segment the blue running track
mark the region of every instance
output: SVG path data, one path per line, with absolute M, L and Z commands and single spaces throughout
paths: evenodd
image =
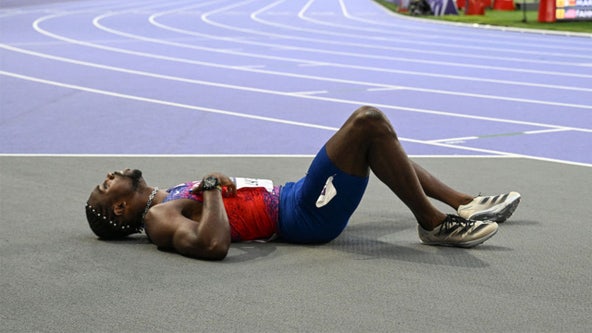
M 117 155 L 174 154 L 312 154 L 340 126 L 350 112 L 364 103 L 377 106 L 389 115 L 410 155 L 446 155 L 520 156 L 592 166 L 592 39 L 590 35 L 543 34 L 434 23 L 394 15 L 370 0 L 300 1 L 216 1 L 75 1 L 16 7 L 17 1 L 6 1 L 0 12 L 1 101 L 0 144 L 1 154 L 113 154 Z

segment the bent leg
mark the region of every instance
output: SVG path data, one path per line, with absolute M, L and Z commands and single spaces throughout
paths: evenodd
M 461 205 L 466 204 L 472 201 L 473 197 L 465 193 L 460 192 L 450 187 L 431 174 L 415 162 L 411 161 L 412 164 L 418 177 L 423 189 L 427 196 L 438 200 L 447 204 L 456 210 Z
M 410 161 L 399 141 L 392 125 L 381 111 L 373 107 L 364 106 L 356 110 L 339 130 L 326 144 L 328 155 L 335 165 L 346 173 L 362 177 L 367 176 L 370 170 L 398 196 L 411 210 L 420 225 L 427 230 L 431 230 L 438 225 L 445 219 L 446 215 L 433 206 L 426 193 L 451 205 L 466 199 L 462 193 L 457 192 L 446 186 L 426 171 Z

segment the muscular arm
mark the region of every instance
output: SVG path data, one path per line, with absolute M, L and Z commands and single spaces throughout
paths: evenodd
M 231 241 L 230 232 L 230 228 L 227 215 L 223 204 L 221 192 L 217 190 L 203 192 L 203 206 L 201 216 L 199 223 L 184 224 L 185 227 L 178 228 L 173 235 L 173 247 L 180 253 L 189 256 L 197 258 L 217 260 L 221 260 L 226 257 Z
M 231 243 L 230 228 L 220 191 L 212 190 L 203 193 L 203 205 L 194 201 L 183 199 L 152 207 L 146 217 L 146 230 L 154 244 L 162 248 L 172 249 L 183 255 L 199 259 L 216 260 L 225 259 Z

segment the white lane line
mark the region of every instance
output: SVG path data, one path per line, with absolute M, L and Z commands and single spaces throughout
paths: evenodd
M 241 65 L 237 66 L 230 66 L 231 68 L 238 69 L 246 69 L 244 70 L 255 69 L 265 68 L 268 66 L 264 65 Z
M 460 143 L 468 141 L 489 138 L 496 137 L 509 136 L 528 135 L 543 134 L 561 132 L 572 131 L 567 128 L 555 128 L 553 129 L 548 129 L 527 131 L 507 133 L 493 134 L 489 135 L 475 136 L 459 137 L 451 138 L 447 138 L 432 140 L 427 140 L 428 142 L 453 143 Z
M 375 68 L 367 66 L 355 66 L 331 63 L 327 63 L 326 66 L 332 66 L 353 69 L 367 70 L 400 74 L 419 75 L 434 77 L 439 77 L 449 79 L 454 79 L 517 85 L 522 86 L 528 86 L 580 91 L 592 92 L 592 88 L 584 88 L 561 85 L 539 84 L 507 80 L 486 79 L 454 75 L 437 74 L 425 72 L 393 70 L 382 68 Z M 220 52 L 228 54 L 234 54 L 242 56 L 262 58 L 284 61 L 305 62 L 311 62 L 311 60 L 305 59 L 298 59 L 283 57 L 276 57 L 243 52 L 231 52 L 227 50 L 216 49 L 200 47 L 192 45 L 170 42 L 121 32 L 102 26 L 99 22 L 103 17 L 115 15 L 119 13 L 108 13 L 94 19 L 94 24 L 99 28 L 111 33 L 151 42 L 164 44 L 193 49 L 198 49 L 213 52 Z M 281 47 L 298 50 L 303 50 L 309 52 L 326 53 L 326 51 L 316 49 L 281 46 L 276 44 L 256 42 L 237 38 L 223 37 L 208 35 L 197 32 L 174 28 L 158 23 L 155 18 L 181 10 L 179 9 L 174 10 L 158 13 L 151 16 L 149 20 L 152 24 L 160 28 L 188 35 L 197 36 L 213 39 L 222 40 L 230 42 L 264 46 L 275 48 Z M 384 60 L 402 60 L 399 58 L 373 56 L 366 54 L 354 54 L 350 52 L 346 54 L 358 57 L 382 58 Z M 583 76 L 592 78 L 592 75 L 554 72 L 551 74 Z M 438 94 L 438 89 L 432 91 Z M 497 98 L 497 96 L 491 96 L 491 98 Z M 186 8 L 195 7 L 195 6 L 184 7 Z M 490 65 L 485 67 L 491 69 Z M 416 88 L 410 87 L 410 89 L 418 89 Z
M 468 136 L 466 137 L 448 138 L 432 140 L 429 140 L 429 142 L 433 142 L 435 143 L 439 142 L 452 144 L 457 143 L 462 143 L 466 141 L 475 140 L 481 138 L 478 136 Z
M 288 154 L 51 154 L 41 153 L 37 154 L 33 153 L 0 153 L 0 157 L 47 157 L 84 158 L 95 158 L 114 157 L 147 158 L 312 158 L 316 155 L 310 154 L 296 154 L 292 155 Z M 506 156 L 481 156 L 484 157 L 491 157 L 506 158 Z M 420 157 L 425 157 L 422 155 L 417 155 Z M 454 157 L 459 155 L 450 155 Z M 470 156 L 478 156 L 476 155 L 467 155 Z
M 308 63 L 304 63 L 296 65 L 299 67 L 317 67 L 326 66 L 330 66 L 330 64 L 325 62 L 312 62 Z
M 367 103 L 366 102 L 366 104 L 367 104 Z
M 330 22 L 315 20 L 306 17 L 304 14 L 308 6 L 306 6 L 298 13 L 298 17 L 304 20 L 319 24 L 334 26 L 344 29 L 354 29 L 369 33 L 365 35 L 358 35 L 343 33 L 326 31 L 318 29 L 303 28 L 296 26 L 272 22 L 259 18 L 260 15 L 272 9 L 285 0 L 280 0 L 254 12 L 251 16 L 253 20 L 272 27 L 311 33 L 315 35 L 322 34 L 344 38 L 355 38 L 380 42 L 386 50 L 385 44 L 392 43 L 394 37 L 398 44 L 404 43 L 434 46 L 450 47 L 450 43 L 445 43 L 429 41 L 421 41 L 425 36 L 425 34 L 415 34 L 419 38 L 416 40 L 405 40 L 404 38 L 411 38 L 414 34 L 414 32 L 400 32 L 401 26 L 397 26 L 397 29 L 390 29 L 389 34 L 385 34 L 385 30 L 336 25 Z M 543 63 L 547 61 L 539 61 L 530 57 L 551 56 L 567 59 L 576 58 L 592 59 L 592 55 L 585 55 L 575 54 L 567 52 L 563 53 L 546 53 L 539 51 L 516 50 L 515 48 L 505 48 L 481 47 L 473 46 L 474 40 L 466 38 L 457 38 L 449 34 L 439 39 L 448 41 L 455 40 L 459 43 L 455 44 L 456 49 L 466 49 L 486 51 L 489 52 L 494 51 L 506 53 L 516 53 L 526 55 L 520 58 L 505 58 L 502 56 L 489 56 L 488 58 L 495 61 L 504 60 L 509 60 L 522 62 Z M 216 25 L 224 28 L 235 30 L 240 30 L 244 32 L 255 33 L 263 35 L 271 35 L 288 39 L 294 39 L 324 42 L 332 42 L 336 44 L 346 45 L 346 43 L 336 40 L 325 40 L 287 35 L 274 34 L 248 29 L 243 29 L 219 23 Z M 449 53 L 457 58 L 470 57 L 474 57 L 483 58 L 488 56 L 478 55 L 472 55 L 465 53 Z M 397 48 L 400 50 L 405 50 L 411 52 L 422 52 L 422 54 L 430 53 L 431 51 Z M 560 62 L 556 61 L 555 64 L 568 65 L 574 66 L 567 62 Z M 532 47 L 541 48 L 540 44 L 534 45 L 533 43 Z M 375 45 L 365 45 L 368 47 L 379 48 Z M 577 51 L 583 51 L 588 50 L 583 48 L 578 48 Z M 241 5 L 241 2 L 236 5 L 231 5 L 232 8 Z M 398 34 L 402 34 L 402 39 L 395 36 Z M 517 46 L 525 46 L 522 44 L 514 44 Z M 569 50 L 569 45 L 564 47 Z M 433 54 L 439 54 L 436 50 Z M 496 43 L 492 39 L 491 43 Z M 505 46 L 509 42 L 504 42 Z
M 365 101 L 359 101 L 307 95 L 294 95 L 289 92 L 285 92 L 219 83 L 184 78 L 141 71 L 133 70 L 69 59 L 21 49 L 0 43 L 0 47 L 17 52 L 59 61 L 90 67 L 143 76 L 180 82 L 205 85 L 228 89 L 233 89 L 259 93 L 302 98 L 353 105 L 357 106 L 364 105 L 373 105 L 378 108 L 421 113 L 462 118 L 499 122 L 549 128 L 559 128 L 587 132 L 592 132 L 592 129 L 570 127 L 557 125 L 513 120 L 491 117 L 478 116 L 423 109 L 398 106 Z
M 559 128 L 555 129 L 550 129 L 538 130 L 526 131 L 523 133 L 529 135 L 532 134 L 539 134 L 556 132 L 569 131 L 569 129 L 564 129 Z
M 122 157 L 141 158 L 145 157 L 154 158 L 238 158 L 314 158 L 315 154 L 89 154 L 83 153 L 79 154 L 71 153 L 64 154 L 32 153 L 0 153 L 0 157 L 71 157 L 75 158 L 82 157 L 96 157 L 100 158 L 107 157 Z M 451 159 L 482 158 L 500 159 L 517 158 L 513 156 L 497 155 L 414 155 L 412 154 L 407 157 L 414 158 L 446 158 Z
M 586 88 L 561 85 L 534 83 L 521 81 L 494 79 L 474 77 L 407 70 L 399 70 L 381 67 L 376 67 L 360 65 L 354 65 L 333 62 L 321 64 L 327 66 L 341 68 L 397 74 L 441 78 L 453 80 L 462 80 L 497 84 L 510 85 L 577 91 L 592 92 L 592 88 Z M 312 53 L 328 53 L 322 50 L 306 48 L 301 48 L 276 44 L 266 43 L 233 38 L 209 35 L 193 31 L 170 27 L 159 22 L 155 19 L 167 13 L 159 13 L 151 16 L 149 20 L 152 24 L 160 28 L 186 35 L 226 41 L 228 42 L 253 45 L 304 51 Z M 309 63 L 313 66 L 319 66 L 322 65 L 315 60 L 297 58 L 273 56 L 244 52 L 231 52 L 235 55 L 290 62 Z M 111 30 L 114 33 L 132 38 L 191 49 L 198 49 L 211 52 L 222 52 L 218 49 L 205 48 L 187 44 L 175 43 L 152 39 L 141 36 L 118 32 Z M 382 57 L 365 54 L 353 54 L 357 57 L 376 58 L 382 60 L 391 60 L 396 61 L 399 59 L 387 56 Z M 443 93 L 465 95 L 469 93 L 452 92 L 443 90 L 431 89 L 431 92 L 438 93 Z M 488 98 L 499 99 L 504 97 L 483 94 L 470 94 L 474 97 L 482 96 Z M 408 86 L 408 89 L 412 90 L 421 88 Z M 280 75 L 285 72 L 273 72 L 272 74 Z M 319 77 L 307 76 L 315 79 Z M 523 101 L 528 102 L 524 98 Z
M 464 137 L 452 138 L 448 138 L 432 140 L 427 140 L 430 142 L 455 143 L 464 142 L 474 140 L 484 139 L 489 138 L 506 136 L 527 135 L 542 134 L 572 131 L 568 128 L 552 128 L 548 129 L 529 131 L 517 132 L 486 135 L 468 136 Z
M 66 88 L 114 97 L 156 104 L 205 112 L 258 120 L 290 125 L 327 130 L 335 132 L 338 128 L 308 123 L 292 121 L 276 118 L 259 116 L 210 108 L 196 106 L 166 101 L 138 96 L 131 95 L 74 85 L 27 76 L 3 71 L 0 70 L 0 75 L 4 75 L 25 80 Z M 408 142 L 448 148 L 462 150 L 513 157 L 522 157 L 526 158 L 574 165 L 587 166 L 592 166 L 591 164 L 540 157 L 529 155 L 510 153 L 501 151 L 461 146 L 451 144 L 427 141 L 400 137 L 399 141 Z
M 523 61 L 536 63 L 557 64 L 566 65 L 566 63 L 554 62 L 542 61 L 531 58 L 533 57 L 510 58 L 476 55 L 470 55 L 465 52 L 463 53 L 447 53 L 437 52 L 433 54 L 446 54 L 451 56 L 460 57 L 475 57 L 479 58 L 486 57 L 483 59 L 500 60 Z M 421 52 L 423 55 L 427 52 L 433 52 L 430 51 L 410 49 L 396 48 L 400 50 L 405 50 L 411 52 Z M 141 11 L 132 9 L 128 12 L 134 12 L 149 13 L 145 10 Z M 574 54 L 562 54 L 564 55 L 555 54 L 555 56 L 568 57 Z M 381 43 L 381 46 L 373 45 L 365 45 L 368 47 L 384 47 L 384 43 Z M 567 65 L 576 66 L 581 64 L 571 62 Z M 183 8 L 169 11 L 173 13 L 178 12 Z M 64 13 L 63 9 L 59 11 L 55 10 L 54 13 Z M 38 12 L 41 11 L 45 13 L 50 12 L 47 10 L 43 10 L 39 9 Z M 324 42 L 335 42 L 335 40 L 324 40 Z M 467 43 L 462 43 L 457 46 L 462 47 Z M 353 19 L 350 14 L 347 18 Z M 111 8 L 109 7 L 103 10 L 108 10 Z M 376 24 L 376 22 L 370 21 L 372 23 Z M 188 7 L 196 7 L 195 5 Z M 565 47 L 560 48 L 565 50 Z M 356 18 L 356 20 L 362 20 L 357 18 Z M 451 37 L 448 35 L 447 39 Z M 35 12 L 33 11 L 27 11 L 30 12 Z
M 538 74 L 592 78 L 592 75 L 588 75 L 579 73 L 570 73 L 533 70 L 495 66 L 466 64 L 461 62 L 449 62 L 408 58 L 375 55 L 367 52 L 363 53 L 346 52 L 332 51 L 301 47 L 291 47 L 292 49 L 310 52 L 314 52 L 342 56 L 361 57 L 369 59 L 374 59 L 398 61 L 437 65 L 502 71 L 519 72 Z M 201 15 L 202 21 L 216 27 L 238 32 L 242 34 L 254 34 L 269 37 L 315 42 L 325 44 L 331 44 L 344 46 L 347 45 L 354 46 L 352 49 L 371 46 L 341 42 L 337 39 L 330 40 L 314 38 L 300 37 L 289 35 L 265 32 L 252 29 L 247 29 L 228 25 L 213 21 L 210 17 L 215 15 L 242 5 L 243 3 L 240 2 L 229 6 L 219 8 L 205 13 Z M 272 26 L 299 31 L 309 32 L 317 35 L 324 32 L 320 30 L 299 28 L 292 26 L 269 22 L 259 19 L 258 15 L 270 9 L 279 3 L 284 2 L 281 0 L 258 10 L 251 14 L 251 17 L 258 22 Z M 235 42 L 252 44 L 265 45 L 269 47 L 277 47 L 277 44 L 264 43 L 234 39 Z M 376 40 L 376 37 L 355 35 L 355 37 L 367 40 Z M 331 35 L 343 37 L 349 36 L 347 34 L 337 33 L 326 33 Z M 382 41 L 384 43 L 392 42 L 390 37 Z M 461 54 L 457 54 L 457 59 L 464 56 Z M 462 45 L 458 45 L 459 49 L 467 46 Z M 562 63 L 566 65 L 574 66 L 570 63 Z M 568 53 L 564 57 L 571 57 Z M 499 56 L 491 60 L 498 60 Z M 178 31 L 183 29 L 172 28 Z M 224 40 L 230 40 L 226 37 L 223 37 Z M 376 47 L 375 44 L 370 47 Z
M 260 93 L 303 98 L 354 105 L 358 106 L 363 105 L 373 105 L 379 108 L 421 113 L 462 118 L 491 121 L 550 128 L 565 128 L 578 131 L 592 132 L 592 129 L 579 128 L 531 122 L 513 120 L 491 117 L 477 116 L 447 112 L 424 109 L 396 106 L 389 104 L 383 104 L 365 101 L 359 101 L 325 97 L 304 95 L 293 95 L 292 93 L 241 86 L 190 79 L 152 73 L 86 62 L 60 57 L 45 54 L 16 48 L 5 44 L 0 44 L 0 48 L 3 48 L 22 53 L 54 60 L 85 66 L 109 70 L 118 72 L 174 81 L 212 86 L 221 88 L 241 90 L 246 91 Z
M 556 89 L 592 92 L 592 88 L 581 88 L 562 85 L 538 84 L 520 82 L 514 81 L 474 78 L 459 76 L 396 70 L 359 66 L 343 65 L 332 63 L 327 63 L 324 65 L 351 69 L 370 70 L 384 73 L 386 72 L 402 74 L 418 75 L 451 79 L 469 80 L 474 81 L 537 87 Z M 193 49 L 197 49 L 215 52 L 231 53 L 236 55 L 271 59 L 275 60 L 286 61 L 305 62 L 310 60 L 289 58 L 283 57 L 273 57 L 241 52 L 230 52 L 226 50 L 222 51 L 219 49 L 209 49 L 186 44 L 164 41 L 121 32 L 103 26 L 98 22 L 107 15 L 101 15 L 93 20 L 95 25 L 100 28 L 111 33 L 145 41 Z M 494 95 L 467 93 L 434 89 L 428 89 L 413 87 L 405 87 L 405 89 L 438 94 L 451 95 L 518 102 L 574 107 L 592 109 L 592 105 L 569 104 L 521 98 L 506 97 Z M 235 67 L 212 63 L 203 62 L 171 57 L 166 57 L 103 46 L 75 40 L 68 39 L 70 42 L 93 47 L 111 50 L 111 51 L 132 54 L 142 56 L 183 62 L 228 69 L 241 69 Z M 378 85 L 385 88 L 385 85 L 377 83 L 338 79 L 308 75 L 303 75 L 292 73 L 267 70 L 258 70 L 252 69 L 252 72 L 274 75 L 343 83 L 366 85 Z M 156 26 L 174 31 L 191 35 L 201 35 L 203 34 L 166 27 L 157 23 L 153 22 Z M 58 36 L 45 31 L 44 33 L 54 38 L 61 38 Z M 155 15 L 153 15 L 150 20 L 154 20 Z M 386 88 L 392 88 L 388 86 Z
M 307 95 L 313 95 L 326 94 L 329 92 L 325 90 L 320 90 L 318 91 L 308 91 L 296 92 L 292 92 L 291 94 L 296 96 Z
M 0 75 L 4 75 L 29 81 L 35 82 L 71 89 L 92 93 L 114 97 L 143 102 L 198 111 L 237 117 L 290 125 L 320 129 L 334 131 L 338 128 L 309 123 L 286 120 L 278 118 L 254 115 L 211 108 L 203 107 L 151 98 L 132 95 L 82 86 L 38 78 L 0 70 Z
M 114 97 L 143 102 L 166 106 L 193 110 L 197 111 L 210 113 L 264 121 L 288 125 L 319 129 L 335 132 L 339 128 L 289 120 L 272 117 L 259 116 L 250 114 L 203 107 L 151 98 L 126 94 L 76 85 L 38 78 L 0 70 L 0 75 L 4 75 L 29 81 L 92 93 Z M 494 150 L 459 146 L 443 143 L 399 137 L 399 140 L 402 141 L 429 145 L 448 148 L 472 151 L 490 154 L 513 156 L 528 156 Z
M 369 88 L 365 90 L 371 92 L 379 91 L 383 91 L 402 90 L 410 90 L 406 88 L 408 87 L 398 86 L 394 86 L 390 87 L 374 88 Z
M 347 80 L 331 79 L 323 77 L 293 74 L 282 72 L 269 71 L 234 67 L 199 61 L 180 58 L 154 55 L 141 52 L 133 51 L 85 42 L 59 36 L 44 30 L 39 27 L 40 23 L 51 18 L 55 18 L 55 15 L 43 17 L 34 22 L 33 26 L 37 31 L 50 37 L 70 43 L 101 49 L 128 54 L 164 60 L 222 68 L 229 69 L 251 71 L 251 72 L 300 78 L 343 83 L 374 86 L 384 87 L 384 85 L 368 82 L 364 82 Z M 443 90 L 424 89 L 405 87 L 406 89 L 441 94 L 456 95 L 480 98 L 484 98 L 509 101 L 551 105 L 565 107 L 571 107 L 588 109 L 592 109 L 592 105 L 585 105 L 550 102 L 517 98 L 509 98 L 497 96 L 441 91 Z M 121 34 L 128 37 L 137 38 L 130 34 Z M 105 15 L 94 18 L 96 22 Z M 179 45 L 179 43 L 168 42 L 165 44 L 175 44 Z M 566 88 L 562 86 L 552 88 Z M 117 32 L 110 29 L 113 34 Z M 158 40 L 152 40 L 156 42 L 162 42 Z M 297 60 L 302 62 L 302 59 Z M 386 88 L 392 88 L 387 86 Z M 586 89 L 591 91 L 592 89 Z

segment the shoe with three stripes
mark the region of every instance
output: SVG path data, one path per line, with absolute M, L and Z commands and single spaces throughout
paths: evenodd
M 519 204 L 521 196 L 516 192 L 512 192 L 493 196 L 478 196 L 469 203 L 458 207 L 458 215 L 466 219 L 475 220 L 486 220 L 501 223 L 508 219 L 513 213 Z
M 430 231 L 426 230 L 422 226 L 418 225 L 418 232 L 420 240 L 425 244 L 430 245 L 437 245 L 463 247 L 467 248 L 476 246 L 484 242 L 496 234 L 498 227 L 497 222 L 467 220 L 459 216 L 453 215 L 447 215 L 446 219 L 437 227 Z

